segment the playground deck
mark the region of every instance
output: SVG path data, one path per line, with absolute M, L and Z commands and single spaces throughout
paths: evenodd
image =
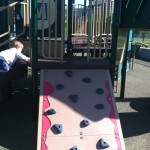
M 134 65 L 134 69 L 129 71 L 127 74 L 127 77 L 125 93 L 125 99 L 118 98 L 120 92 L 115 93 L 117 105 L 123 133 L 126 150 L 146 150 L 150 149 L 150 143 L 149 145 L 150 135 L 150 121 L 149 117 L 150 113 L 150 84 L 149 80 L 150 74 L 150 62 L 141 61 L 136 59 Z M 36 150 L 37 130 L 37 122 L 33 122 L 32 120 L 31 99 L 32 101 L 31 92 L 31 77 L 29 76 L 28 78 L 22 79 L 17 80 L 13 85 L 13 100 L 8 102 L 9 101 L 0 101 L 0 150 Z

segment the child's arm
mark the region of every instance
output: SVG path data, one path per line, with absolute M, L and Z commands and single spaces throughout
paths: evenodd
M 17 57 L 20 59 L 24 60 L 28 62 L 30 61 L 30 58 L 21 53 L 17 53 Z

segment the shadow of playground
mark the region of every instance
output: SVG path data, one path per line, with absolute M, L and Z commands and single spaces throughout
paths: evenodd
M 2 150 L 36 150 L 37 132 L 37 122 L 33 122 L 32 119 L 32 100 L 31 91 L 29 88 L 25 89 L 22 88 L 26 87 L 22 84 L 20 84 L 20 87 L 15 88 L 13 92 L 12 101 L 0 101 L 0 150 L 2 147 Z M 26 84 L 26 79 L 25 82 Z
M 150 133 L 150 118 L 149 120 L 150 114 L 150 98 L 126 98 L 124 99 L 116 98 L 116 101 L 119 102 L 129 102 L 130 107 L 134 110 L 136 111 L 132 112 L 123 112 L 119 113 L 119 117 L 121 122 L 122 129 L 124 137 L 125 138 L 131 137 L 148 133 Z

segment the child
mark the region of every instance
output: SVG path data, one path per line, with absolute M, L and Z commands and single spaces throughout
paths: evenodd
M 16 40 L 12 42 L 11 47 L 11 48 L 0 52 L 0 72 L 8 72 L 11 67 L 18 59 L 22 60 L 26 60 L 24 61 L 29 62 L 30 60 L 30 58 L 21 53 L 23 48 L 23 44 L 20 42 Z

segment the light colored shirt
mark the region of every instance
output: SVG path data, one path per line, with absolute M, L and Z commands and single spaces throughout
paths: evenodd
M 26 61 L 30 61 L 30 58 L 21 53 L 21 51 L 15 48 L 11 48 L 7 50 L 5 50 L 0 52 L 0 59 L 4 60 L 11 66 L 15 63 L 17 59 L 25 60 Z

